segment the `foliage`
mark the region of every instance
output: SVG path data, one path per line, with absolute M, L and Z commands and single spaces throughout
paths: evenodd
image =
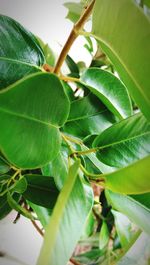
M 74 264 L 139 264 L 129 250 L 135 250 L 140 238 L 144 238 L 142 231 L 149 234 L 150 228 L 149 222 L 150 214 L 150 187 L 148 166 L 150 161 L 150 126 L 149 122 L 150 100 L 149 86 L 150 66 L 150 20 L 142 7 L 150 8 L 145 0 L 143 5 L 130 0 L 115 1 L 107 0 L 95 0 L 76 3 L 71 2 L 64 4 L 68 9 L 67 18 L 75 24 L 68 40 L 56 64 L 54 53 L 48 45 L 11 18 L 1 15 L 0 20 L 0 70 L 0 122 L 1 126 L 0 135 L 0 219 L 5 218 L 12 209 L 30 219 L 37 228 L 36 218 L 44 230 L 44 242 L 37 263 L 39 265 L 66 265 L 69 260 Z M 80 33 L 85 37 L 87 51 L 91 54 L 91 63 L 87 68 L 84 62 L 75 62 L 68 53 L 73 42 Z M 84 25 L 90 18 L 92 12 L 92 32 L 86 32 Z M 70 73 L 63 76 L 61 69 L 65 60 Z M 140 264 L 148 264 L 148 256 L 144 261 L 140 255 Z M 96 41 L 96 50 L 94 50 L 93 37 Z M 43 235 L 43 230 L 38 229 L 39 233 Z M 146 241 L 149 245 L 149 239 L 147 234 Z

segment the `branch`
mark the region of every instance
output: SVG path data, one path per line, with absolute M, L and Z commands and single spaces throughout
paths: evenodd
M 70 34 L 66 43 L 63 48 L 61 53 L 56 64 L 54 71 L 55 74 L 59 74 L 61 67 L 72 45 L 78 36 L 79 34 L 79 32 L 83 27 L 85 23 L 91 14 L 92 10 L 96 0 L 92 0 L 90 4 L 89 5 L 85 10 L 85 11 L 78 21 L 74 26 Z

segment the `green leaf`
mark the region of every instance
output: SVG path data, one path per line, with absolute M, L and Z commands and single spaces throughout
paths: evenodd
M 15 191 L 17 193 L 21 194 L 26 191 L 27 187 L 27 182 L 25 178 L 23 177 L 21 177 L 16 183 L 13 189 L 13 191 Z
M 109 232 L 107 224 L 105 221 L 103 221 L 99 237 L 99 244 L 100 250 L 101 250 L 106 247 L 109 241 Z
M 55 66 L 55 56 L 52 50 L 47 43 L 45 44 L 38 36 L 37 39 L 38 40 L 41 47 L 43 51 L 45 57 L 46 63 L 50 65 L 51 66 Z
M 35 168 L 40 167 L 47 163 L 56 157 L 59 151 L 61 142 L 61 138 L 59 130 L 59 127 L 63 125 L 67 118 L 69 110 L 69 101 L 64 92 L 62 84 L 54 74 L 43 73 L 39 73 L 30 76 L 24 79 L 11 86 L 7 90 L 0 92 L 0 120 L 1 124 L 0 137 L 0 149 L 10 162 L 16 166 L 22 168 Z
M 1 27 L 0 36 L 0 70 L 1 76 L 0 89 L 4 88 L 20 79 L 25 76 L 29 75 L 29 74 L 41 71 L 41 67 L 45 61 L 43 52 L 37 40 L 32 33 L 28 31 L 17 22 L 11 18 L 1 15 L 0 18 L 0 29 Z
M 23 215 L 23 216 L 32 220 L 34 220 L 34 218 L 31 214 L 31 213 L 26 210 L 26 209 L 21 206 L 14 200 L 13 195 L 13 193 L 12 195 L 9 191 L 7 194 L 7 201 L 10 207 L 18 212 Z
M 4 174 L 8 172 L 10 170 L 10 166 L 7 164 L 6 163 L 3 159 L 4 158 L 0 157 L 0 174 Z
M 116 230 L 120 240 L 121 245 L 123 246 L 121 247 L 126 247 L 129 243 L 131 240 L 132 236 L 131 229 L 132 229 L 130 220 L 123 214 L 117 211 L 113 210 L 112 211 L 115 221 L 115 224 Z
M 52 177 L 46 177 L 41 175 L 29 174 L 28 175 L 24 175 L 24 177 L 27 182 L 27 188 L 23 194 L 23 197 L 29 201 L 40 206 L 42 206 L 48 208 L 53 209 L 54 206 L 56 202 L 58 194 L 59 193 Z
M 78 66 L 74 61 L 69 55 L 67 55 L 66 60 L 65 60 L 68 67 L 71 73 L 71 74 L 75 74 L 77 78 L 78 76 L 79 78 L 79 70 Z
M 68 157 L 65 157 L 65 152 L 62 152 L 60 151 L 55 159 L 42 168 L 42 171 L 43 175 L 50 176 L 50 175 L 53 176 L 57 187 L 58 187 L 59 190 L 61 190 L 64 184 L 66 179 L 67 179 L 68 173 L 68 167 L 67 165 L 68 161 Z
M 127 0 L 116 0 L 115 2 L 110 0 L 97 0 L 94 8 L 93 19 L 93 26 L 92 33 L 99 42 L 102 49 L 108 56 L 114 65 L 122 80 L 126 86 L 133 97 L 137 104 L 148 119 L 150 119 L 150 89 L 149 91 L 150 83 L 149 77 L 150 75 L 150 47 L 149 42 L 150 34 L 150 20 L 138 6 L 135 1 Z
M 93 195 L 91 189 L 87 183 L 83 183 L 78 175 L 79 165 L 80 167 L 80 162 L 78 159 L 71 167 L 69 171 L 68 177 L 62 190 L 58 198 L 57 202 L 50 220 L 50 222 L 46 228 L 44 243 L 41 252 L 40 256 L 38 260 L 38 265 L 49 265 L 66 265 L 71 256 L 76 244 L 80 237 L 87 217 L 91 209 L 93 202 Z
M 110 111 L 120 119 L 125 118 L 131 115 L 132 113 L 131 107 L 131 103 L 127 90 L 123 84 L 117 77 L 110 73 L 106 71 L 102 70 L 98 68 L 89 68 L 81 77 L 81 81 L 89 88 L 91 92 L 97 96 L 107 107 Z
M 149 234 L 150 234 L 150 224 L 149 220 L 150 216 L 150 208 L 147 208 L 145 204 L 140 203 L 140 201 L 136 200 L 130 196 L 123 195 L 112 192 L 107 190 L 105 193 L 106 193 L 106 195 L 107 199 L 114 209 L 126 215 L 131 221 L 137 225 L 144 231 Z M 143 195 L 144 194 L 139 195 L 142 197 Z M 150 201 L 150 197 L 149 195 L 149 199 Z
M 142 159 L 137 162 L 130 165 L 130 166 L 123 168 L 111 173 L 101 175 L 105 178 L 105 187 L 115 192 L 126 194 L 138 194 L 150 192 L 149 172 L 147 169 L 148 169 L 150 161 L 150 156 L 149 156 Z
M 97 157 L 104 163 L 108 164 L 107 165 L 119 167 L 125 166 L 145 157 L 150 153 L 150 125 L 142 114 L 139 113 L 132 116 L 113 125 L 98 136 L 96 138 L 93 143 L 93 147 L 98 147 Z
M 68 13 L 66 17 L 67 18 L 74 23 L 76 23 L 80 17 L 81 13 L 82 13 L 83 7 L 84 6 L 83 3 L 78 3 L 70 2 L 66 2 L 68 3 L 64 3 L 64 6 L 68 9 Z
M 8 203 L 7 199 L 7 195 L 5 194 L 4 196 L 0 196 L 0 220 L 1 220 L 5 217 L 10 213 L 12 209 Z M 13 199 L 17 202 L 19 201 L 20 195 L 15 193 L 13 195 Z
M 72 101 L 69 116 L 67 122 L 63 128 L 63 130 L 69 134 L 73 135 L 80 138 L 84 138 L 89 135 L 94 134 L 98 134 L 107 128 L 112 125 L 112 124 L 115 120 L 113 116 L 105 106 L 101 103 L 99 99 L 90 93 L 88 96 Z
M 91 251 L 85 252 L 78 255 L 74 257 L 75 259 L 76 260 L 80 262 L 82 264 L 90 265 L 92 264 L 97 265 L 101 264 L 100 263 L 101 258 L 100 260 L 101 256 L 103 261 L 104 259 L 104 251 L 96 248 L 93 248 Z
M 28 203 L 32 209 L 36 214 L 38 219 L 43 227 L 44 229 L 47 226 L 50 220 L 50 217 L 52 213 L 52 209 L 49 209 L 35 204 L 30 201 L 27 201 Z

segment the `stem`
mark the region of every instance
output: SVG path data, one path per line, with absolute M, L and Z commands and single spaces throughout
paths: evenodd
M 84 151 L 76 151 L 74 154 L 78 155 L 76 156 L 85 155 L 90 153 L 94 153 L 98 151 L 100 149 L 98 148 L 91 148 L 91 149 Z
M 85 11 L 78 21 L 74 26 L 64 46 L 56 64 L 54 71 L 55 74 L 59 74 L 61 67 L 72 45 L 78 36 L 79 34 L 79 32 L 83 27 L 85 23 L 91 14 L 93 7 L 95 3 L 95 0 L 92 0 L 90 4 L 89 5 L 85 10 Z
M 72 258 L 71 257 L 70 261 L 72 264 L 77 265 L 81 265 L 81 264 L 77 262 L 77 261 Z
M 42 230 L 41 228 L 40 230 L 40 228 L 35 221 L 31 220 L 32 223 L 35 228 L 42 237 L 44 236 L 44 234 Z
M 79 78 L 70 77 L 68 76 L 60 75 L 60 79 L 66 82 L 79 82 L 80 81 Z

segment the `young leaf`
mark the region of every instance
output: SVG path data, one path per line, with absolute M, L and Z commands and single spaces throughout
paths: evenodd
M 21 177 L 16 183 L 13 189 L 13 191 L 15 191 L 17 193 L 21 194 L 26 191 L 27 187 L 27 182 L 25 178 L 23 177 Z
M 150 156 L 148 156 L 129 166 L 118 170 L 114 172 L 102 175 L 105 179 L 105 187 L 113 191 L 124 194 L 138 194 L 150 192 L 149 172 L 147 169 L 149 166 L 150 160 Z
M 126 215 L 132 222 L 136 224 L 144 231 L 149 234 L 150 234 L 150 224 L 149 220 L 150 216 L 150 208 L 146 207 L 146 205 L 139 202 L 141 201 L 136 200 L 130 196 L 123 195 L 115 193 L 111 191 L 106 190 L 105 194 L 106 194 L 107 199 L 113 208 Z M 150 192 L 149 194 L 149 201 L 150 199 Z M 142 197 L 143 195 L 144 194 L 139 195 Z
M 107 223 L 104 221 L 103 221 L 100 233 L 99 241 L 99 245 L 100 249 L 101 250 L 106 247 L 109 241 L 109 233 Z
M 28 31 L 17 22 L 11 18 L 1 15 L 0 18 L 0 29 L 1 27 L 0 36 L 0 68 L 1 76 L 0 89 L 4 88 L 25 76 L 33 73 L 41 71 L 41 67 L 45 61 L 43 52 L 37 40 L 32 33 Z
M 24 191 L 23 196 L 26 199 L 37 205 L 52 209 L 53 209 L 54 206 L 56 202 L 58 194 L 59 193 L 52 177 L 47 177 L 40 175 L 34 175 L 28 174 L 30 175 L 24 175 L 24 177 L 27 182 L 27 189 Z
M 139 113 L 132 116 L 113 125 L 98 136 L 96 138 L 93 143 L 93 147 L 99 147 L 97 154 L 97 156 L 102 162 L 107 164 L 107 165 L 119 167 L 125 166 L 145 157 L 150 153 L 150 125 L 142 114 Z
M 47 43 L 45 44 L 38 36 L 37 39 L 38 40 L 41 47 L 43 51 L 46 63 L 50 65 L 50 66 L 54 66 L 55 64 L 55 56 L 52 50 Z
M 0 92 L 0 121 L 1 125 L 0 136 L 0 149 L 10 162 L 20 168 L 34 168 L 39 167 L 47 163 L 56 157 L 60 148 L 61 138 L 59 130 L 59 127 L 63 125 L 67 118 L 69 111 L 69 101 L 64 92 L 62 84 L 54 74 L 40 73 L 29 76 L 22 80 L 11 86 L 7 90 Z
M 123 84 L 117 77 L 110 73 L 106 71 L 102 70 L 98 68 L 89 68 L 81 77 L 81 81 L 89 88 L 91 92 L 97 96 L 107 107 L 110 111 L 120 119 L 125 118 L 131 115 L 132 114 L 130 98 L 129 97 L 127 90 Z
M 87 217 L 91 209 L 93 202 L 93 197 L 91 189 L 88 185 L 83 183 L 78 175 L 78 173 L 80 162 L 76 161 L 69 170 L 69 174 L 64 186 L 59 196 L 49 223 L 46 229 L 44 242 L 39 259 L 37 264 L 40 265 L 66 265 L 66 264 L 71 256 L 77 242 L 80 237 Z
M 81 14 L 83 10 L 83 5 L 84 7 L 83 3 L 76 3 L 72 2 L 68 2 L 63 5 L 68 9 L 68 13 L 66 17 L 67 18 L 74 23 L 76 23 L 80 17 Z
M 92 32 L 95 37 L 100 43 L 100 45 L 103 50 L 108 56 L 114 65 L 122 80 L 126 86 L 136 102 L 148 119 L 150 119 L 150 91 L 149 93 L 150 82 L 149 78 L 150 74 L 150 47 L 149 43 L 150 31 L 150 20 L 138 6 L 135 1 L 127 0 L 116 0 L 115 2 L 111 0 L 97 0 L 94 8 L 93 19 L 93 27 Z

